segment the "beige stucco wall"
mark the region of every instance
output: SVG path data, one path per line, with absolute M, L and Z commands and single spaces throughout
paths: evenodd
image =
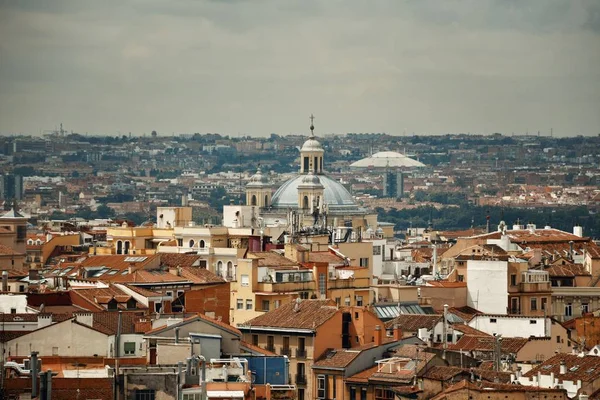
M 16 356 L 28 356 L 33 351 L 39 351 L 39 357 L 58 355 L 65 357 L 82 356 L 90 357 L 95 356 L 104 357 L 108 356 L 107 351 L 107 335 L 82 325 L 73 322 L 73 320 L 66 320 L 66 321 L 49 326 L 43 329 L 37 330 L 20 337 L 12 340 L 7 343 L 7 355 Z

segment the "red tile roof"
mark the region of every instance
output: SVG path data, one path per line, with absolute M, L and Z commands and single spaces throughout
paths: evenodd
M 258 259 L 258 266 L 275 267 L 296 267 L 300 265 L 296 262 L 291 260 L 276 252 L 269 251 L 267 252 L 247 252 L 247 258 L 254 259 Z
M 386 329 L 390 329 L 394 327 L 397 323 L 401 329 L 405 332 L 417 332 L 420 328 L 425 328 L 429 330 L 433 329 L 437 323 L 443 320 L 443 315 L 415 314 L 401 314 L 393 319 L 385 322 Z
M 483 314 L 481 312 L 471 307 L 467 306 L 462 306 L 464 307 L 453 307 L 449 308 L 449 313 L 451 313 L 457 316 L 466 322 L 470 321 L 475 315 Z
M 313 368 L 325 367 L 332 368 L 344 368 L 350 364 L 354 359 L 360 355 L 361 351 L 352 349 L 340 349 L 338 350 L 333 350 L 325 354 L 325 356 L 320 359 L 313 364 Z
M 578 355 L 564 353 L 560 353 L 545 361 L 536 367 L 524 374 L 525 377 L 534 377 L 539 372 L 543 375 L 550 375 L 552 372 L 559 381 L 567 380 L 574 381 L 580 380 L 583 382 L 593 382 L 600 377 L 600 357 L 586 355 L 582 357 Z M 566 374 L 560 374 L 560 365 L 561 361 L 565 363 L 566 369 Z
M 567 264 L 563 265 L 554 265 L 546 269 L 550 277 L 568 277 L 583 276 L 587 276 L 591 275 L 583 266 L 582 264 Z
M 489 352 L 494 351 L 495 339 L 490 336 L 485 337 L 483 336 L 477 336 L 466 334 L 461 337 L 455 344 L 448 344 L 448 350 L 465 351 L 472 351 Z M 501 345 L 501 351 L 504 353 L 515 354 L 528 342 L 528 338 L 503 338 Z
M 315 329 L 327 321 L 339 312 L 333 300 L 303 300 L 299 303 L 293 301 L 246 322 L 244 325 L 280 328 Z
M 499 383 L 510 383 L 510 372 L 498 372 L 485 369 L 474 368 L 474 369 L 456 367 L 452 366 L 434 366 L 425 371 L 422 377 L 428 379 L 444 381 L 452 379 L 456 376 L 462 374 L 470 374 L 471 370 L 475 374 L 476 378 L 493 382 L 497 379 Z
M 448 395 L 461 390 L 465 390 L 474 393 L 481 393 L 488 394 L 488 396 L 497 392 L 505 393 L 518 392 L 532 392 L 554 394 L 562 394 L 561 398 L 566 398 L 566 389 L 556 389 L 544 388 L 536 386 L 526 386 L 511 384 L 504 384 L 489 382 L 470 382 L 466 380 L 463 380 L 447 388 L 442 392 L 430 399 L 433 400 L 438 400 L 453 399 L 457 397 Z

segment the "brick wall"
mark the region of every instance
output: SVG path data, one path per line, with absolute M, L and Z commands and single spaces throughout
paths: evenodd
M 229 324 L 230 302 L 230 282 L 224 283 L 192 290 L 185 293 L 185 311 L 207 314 L 208 313 L 214 313 L 214 317 L 218 319 L 220 316 L 222 321 Z

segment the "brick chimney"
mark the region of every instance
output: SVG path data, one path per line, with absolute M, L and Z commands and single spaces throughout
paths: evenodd
M 400 324 L 394 324 L 393 329 L 393 337 L 394 341 L 398 341 L 402 339 L 403 333 L 399 325 Z
M 381 326 L 376 324 L 374 338 L 374 342 L 375 346 L 380 346 L 382 343 L 382 333 Z

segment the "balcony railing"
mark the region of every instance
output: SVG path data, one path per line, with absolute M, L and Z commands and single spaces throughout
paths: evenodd
M 258 282 L 256 285 L 256 290 L 262 292 L 279 292 L 302 291 L 311 291 L 315 290 L 315 281 L 298 281 L 296 282 Z
M 268 345 L 264 348 L 268 351 L 275 353 L 275 348 L 274 346 L 270 346 Z
M 288 347 L 283 347 L 283 345 L 280 349 L 280 355 L 285 355 L 289 357 L 290 355 L 291 357 L 291 349 Z
M 303 359 L 307 357 L 307 353 L 305 348 L 303 349 L 299 349 L 301 348 L 297 349 L 296 350 L 296 358 Z
M 296 374 L 296 384 L 301 385 L 306 385 L 307 381 L 307 379 L 306 375 L 302 374 Z

